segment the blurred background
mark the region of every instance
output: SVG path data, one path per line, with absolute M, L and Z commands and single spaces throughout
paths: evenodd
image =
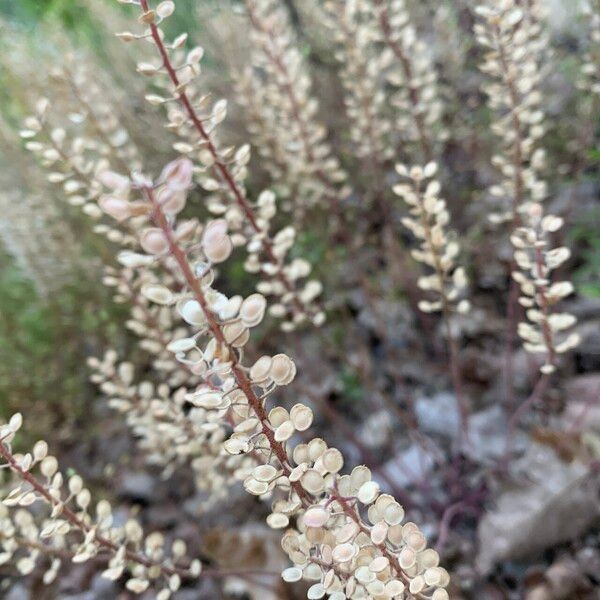
M 363 232 L 355 245 L 327 238 L 326 217 L 316 215 L 302 223 L 294 253 L 310 261 L 324 286 L 329 322 L 322 328 L 283 334 L 267 322 L 253 343 L 255 355 L 286 350 L 298 363 L 300 375 L 281 402 L 307 401 L 317 412 L 316 434 L 343 450 L 350 464 L 365 462 L 378 473 L 384 489 L 405 491 L 415 501 L 411 517 L 434 539 L 439 539 L 441 515 L 426 511 L 423 498 L 433 498 L 445 508 L 474 497 L 453 514 L 441 556 L 457 582 L 452 598 L 600 599 L 600 520 L 597 472 L 600 458 L 600 164 L 598 99 L 580 87 L 582 55 L 589 50 L 588 20 L 578 0 L 547 0 L 552 48 L 544 81 L 550 127 L 543 141 L 549 156 L 550 208 L 566 217 L 565 241 L 574 253 L 567 267 L 578 292 L 566 308 L 578 317 L 582 344 L 562 362 L 555 384 L 520 436 L 519 478 L 508 481 L 489 475 L 490 459 L 503 447 L 506 425 L 502 410 L 502 318 L 511 246 L 486 230 L 487 188 L 496 176 L 489 162 L 495 143 L 477 66 L 482 56 L 472 37 L 473 1 L 409 1 L 418 26 L 429 36 L 445 104 L 443 166 L 449 205 L 463 245 L 474 310 L 460 323 L 461 367 L 472 409 L 473 447 L 457 489 L 451 487 L 427 445 L 446 451 L 450 444 L 458 413 L 445 366 L 443 343 L 436 318 L 417 317 L 407 281 L 414 273 L 393 245 L 381 259 L 378 230 Z M 112 34 L 133 28 L 133 11 L 110 0 L 0 0 L 0 421 L 19 410 L 26 418 L 23 445 L 44 437 L 66 466 L 80 472 L 98 494 L 112 499 L 116 506 L 137 512 L 148 529 L 169 530 L 189 540 L 191 548 L 208 561 L 276 570 L 285 565 L 277 534 L 263 527 L 265 508 L 235 487 L 226 507 L 206 508 L 206 495 L 195 488 L 189 466 L 175 467 L 172 482 L 164 481 L 162 465 L 150 465 L 125 422 L 109 406 L 90 378 L 87 357 L 101 357 L 109 347 L 136 365 L 136 370 L 151 377 L 152 359 L 129 326 L 130 305 L 115 301 L 106 267 L 115 266 L 115 245 L 94 231 L 94 222 L 65 199 L 62 189 L 24 146 L 18 132 L 40 97 L 49 97 L 53 112 L 67 116 L 74 127 L 93 128 L 77 91 L 56 69 L 78 72 L 80 85 L 92 80 L 126 129 L 147 170 L 155 173 L 176 155 L 160 110 L 145 103 L 146 84 L 134 66 L 153 50 L 144 44 L 125 45 Z M 216 96 L 231 99 L 223 137 L 236 144 L 249 140 L 248 116 L 236 101 L 235 74 L 243 69 L 249 42 L 244 19 L 234 1 L 179 0 L 167 33 L 189 32 L 191 43 L 204 45 L 203 83 Z M 311 0 L 282 0 L 315 83 L 314 90 L 335 151 L 357 180 L 348 206 L 357 207 L 371 184 L 356 166 L 345 130 L 341 87 L 330 34 L 320 25 Z M 53 598 L 87 600 L 127 596 L 80 564 L 47 588 L 35 576 L 23 581 L 0 565 L 0 597 L 11 600 Z M 280 585 L 276 577 L 267 590 L 238 581 L 210 581 L 180 592 L 177 598 L 301 598 L 303 591 Z M 252 293 L 255 283 L 239 261 L 231 261 L 221 275 L 225 292 Z M 514 382 L 520 397 L 526 397 L 538 368 L 520 348 L 516 348 Z M 249 186 L 252 195 L 271 185 L 285 197 L 254 156 Z M 201 192 L 194 192 L 189 214 L 206 215 Z M 398 227 L 398 245 L 408 242 Z

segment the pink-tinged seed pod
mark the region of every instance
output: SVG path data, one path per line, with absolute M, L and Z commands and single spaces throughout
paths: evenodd
M 140 238 L 140 242 L 143 249 L 148 253 L 154 255 L 164 254 L 168 249 L 168 241 L 161 229 L 157 228 L 148 228 L 143 231 Z
M 219 241 L 221 239 L 228 233 L 228 225 L 226 219 L 218 219 L 211 221 L 207 224 L 202 237 L 202 245 L 209 245 Z
M 227 233 L 228 223 L 223 219 L 217 219 L 209 223 L 205 229 L 202 238 L 202 247 L 207 258 L 211 261 L 217 263 L 222 262 L 228 258 L 233 249 L 233 245 Z
M 220 263 L 225 261 L 230 255 L 233 249 L 233 245 L 229 236 L 226 235 L 218 241 L 212 244 L 203 247 L 206 256 L 212 263 Z
M 161 174 L 160 181 L 164 181 L 166 185 L 170 190 L 177 191 L 184 191 L 191 187 L 193 171 L 193 162 L 187 158 L 182 157 L 166 165 Z
M 266 307 L 266 299 L 260 294 L 256 293 L 251 295 L 243 301 L 239 314 L 242 321 L 246 327 L 255 327 L 262 321 Z
M 272 358 L 271 368 L 269 373 L 272 380 L 278 385 L 287 385 L 294 379 L 296 372 L 296 368 L 294 363 L 286 354 L 278 354 Z
M 315 506 L 307 509 L 303 517 L 303 522 L 305 526 L 310 527 L 316 528 L 324 526 L 327 522 L 330 516 L 330 512 L 327 508 L 319 506 Z
M 271 367 L 272 361 L 271 357 L 267 356 L 262 356 L 253 365 L 250 370 L 250 377 L 255 384 L 260 385 L 268 382 L 269 378 L 269 374 Z
M 98 203 L 102 211 L 110 216 L 120 223 L 130 216 L 130 203 L 126 200 L 112 196 L 104 196 L 99 199 Z
M 99 173 L 97 177 L 101 184 L 115 192 L 123 193 L 129 190 L 130 186 L 130 182 L 129 178 L 112 171 L 107 170 Z
M 180 212 L 185 206 L 187 198 L 185 191 L 179 191 L 166 187 L 161 190 L 158 195 L 158 200 L 164 212 L 170 215 L 174 215 Z

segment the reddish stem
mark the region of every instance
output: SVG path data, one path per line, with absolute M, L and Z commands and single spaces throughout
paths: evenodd
M 262 402 L 254 392 L 251 381 L 241 367 L 235 349 L 226 340 L 221 327 L 210 310 L 200 284 L 193 272 L 186 255 L 175 239 L 173 231 L 151 187 L 144 187 L 143 192 L 153 208 L 152 217 L 156 225 L 161 229 L 167 240 L 170 252 L 177 262 L 188 285 L 199 304 L 207 321 L 210 330 L 222 349 L 226 351 L 232 364 L 232 373 L 238 385 L 245 395 L 251 408 L 260 422 L 262 431 L 268 441 L 270 447 L 277 458 L 285 474 L 289 475 L 291 471 L 291 464 L 284 444 L 275 440 L 274 433 L 270 425 L 267 412 Z M 302 487 L 298 481 L 290 484 L 301 499 L 307 503 L 311 503 L 312 497 Z
M 300 136 L 307 159 L 313 164 L 316 162 L 306 122 L 302 117 L 300 101 L 298 99 L 287 67 L 282 59 L 280 54 L 276 54 L 266 43 L 261 45 L 264 52 L 286 82 L 282 83 L 276 78 L 275 84 L 283 94 L 287 96 L 289 100 L 293 119 L 298 126 Z M 272 31 L 267 28 L 260 20 L 255 12 L 251 1 L 246 0 L 246 5 L 250 22 L 253 27 L 259 32 L 269 37 L 271 41 L 273 40 Z M 326 174 L 320 167 L 315 172 L 320 181 L 331 191 L 334 187 Z
M 375 0 L 375 4 L 380 8 L 378 19 L 381 29 L 383 33 L 385 42 L 399 60 L 408 87 L 409 97 L 412 107 L 412 114 L 418 134 L 419 141 L 425 163 L 431 162 L 433 155 L 432 143 L 426 133 L 426 126 L 422 115 L 418 110 L 421 101 L 419 91 L 411 86 L 412 72 L 412 67 L 409 59 L 404 52 L 402 48 L 394 39 L 387 6 L 385 6 L 385 0 Z
M 279 265 L 280 261 L 275 255 L 272 243 L 259 224 L 248 199 L 243 191 L 236 181 L 228 166 L 223 160 L 205 128 L 202 121 L 197 114 L 185 90 L 181 85 L 176 71 L 172 64 L 167 50 L 160 35 L 158 28 L 153 21 L 150 25 L 151 36 L 162 60 L 163 65 L 172 83 L 175 87 L 177 96 L 197 132 L 214 160 L 214 169 L 230 190 L 236 202 L 243 212 L 246 218 L 256 233 L 260 235 L 263 250 L 272 264 Z M 308 310 L 295 294 L 295 287 L 279 268 L 275 276 L 282 284 L 286 290 L 292 294 L 294 308 L 297 314 L 305 314 Z M 141 7 L 146 14 L 149 10 L 148 0 L 140 0 Z
M 61 500 L 51 495 L 44 485 L 37 480 L 31 473 L 23 469 L 18 463 L 6 445 L 0 441 L 0 454 L 12 470 L 17 473 L 20 478 L 30 484 L 33 489 L 49 503 L 53 507 L 61 504 Z M 131 561 L 140 564 L 147 568 L 159 567 L 163 574 L 170 576 L 176 574 L 187 579 L 195 577 L 187 570 L 175 567 L 169 567 L 130 550 L 126 550 L 126 557 Z M 85 534 L 89 532 L 91 527 L 82 520 L 68 506 L 62 505 L 61 515 L 77 529 Z M 93 539 L 101 546 L 115 554 L 119 550 L 120 546 L 97 532 L 96 532 Z

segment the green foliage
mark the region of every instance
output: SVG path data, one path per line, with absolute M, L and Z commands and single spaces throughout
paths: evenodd
M 589 211 L 586 215 L 571 226 L 569 233 L 571 244 L 576 244 L 581 247 L 580 253 L 581 265 L 574 272 L 574 282 L 578 292 L 585 296 L 596 298 L 600 297 L 600 207 Z
M 6 255 L 0 255 L 0 419 L 18 411 L 29 414 L 32 429 L 29 433 L 34 436 L 51 431 L 56 436 L 86 412 L 87 369 L 84 361 L 87 354 L 98 354 L 104 343 L 98 336 L 115 339 L 121 311 L 113 308 L 107 297 L 104 302 L 97 298 L 97 293 L 85 280 L 66 286 L 47 298 L 40 297 L 34 286 Z
M 360 379 L 359 374 L 355 371 L 348 368 L 343 368 L 342 370 L 340 379 L 343 387 L 341 395 L 345 402 L 352 404 L 359 402 L 364 398 L 364 391 Z

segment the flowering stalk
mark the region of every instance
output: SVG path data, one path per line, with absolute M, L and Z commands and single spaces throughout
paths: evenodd
M 255 294 L 245 299 L 238 297 L 228 299 L 213 289 L 212 265 L 228 259 L 231 244 L 225 220 L 210 221 L 205 227 L 199 244 L 193 244 L 181 234 L 174 215 L 166 212 L 160 198 L 165 196 L 165 190 L 190 188 L 192 170 L 190 161 L 182 159 L 167 166 L 156 183 L 139 174 L 131 184 L 142 196 L 146 213 L 156 226 L 141 230 L 140 245 L 151 257 L 170 256 L 175 260 L 187 285 L 187 292 L 176 295 L 165 287 L 156 286 L 148 296 L 165 305 L 176 303 L 182 318 L 199 329 L 193 337 L 178 340 L 169 345 L 179 360 L 195 365 L 195 370 L 211 385 L 201 386 L 186 397 L 195 404 L 213 411 L 231 424 L 234 433 L 223 443 L 224 450 L 233 456 L 250 454 L 259 462 L 244 479 L 244 488 L 255 496 L 274 495 L 272 510 L 266 522 L 275 529 L 287 527 L 295 516 L 297 529 L 289 529 L 284 538 L 283 546 L 297 566 L 284 572 L 284 578 L 292 582 L 304 576 L 319 579 L 308 594 L 344 592 L 351 598 L 363 588 L 376 595 L 385 588 L 401 594 L 406 585 L 415 597 L 448 598 L 443 586 L 448 582 L 446 572 L 437 566 L 437 556 L 425 548 L 425 540 L 415 525 L 400 525 L 404 512 L 391 496 L 382 495 L 366 467 L 356 467 L 351 476 L 338 474 L 344 464 L 340 452 L 317 439 L 289 450 L 288 443 L 295 431 L 306 431 L 312 422 L 312 410 L 298 403 L 289 412 L 279 405 L 267 410 L 266 401 L 278 386 L 291 383 L 297 369 L 287 355 L 263 356 L 250 367 L 244 365 L 242 350 L 249 338 L 249 330 L 261 322 L 266 308 L 264 297 Z M 339 567 L 329 575 L 313 562 L 310 557 L 321 557 L 328 549 L 314 536 L 307 537 L 307 530 L 313 528 L 331 536 L 343 528 L 344 538 L 333 549 L 330 558 Z M 368 552 L 374 562 L 374 570 L 361 571 L 356 536 L 368 534 L 372 537 L 367 546 L 362 545 L 361 554 Z M 369 516 L 374 527 L 369 527 L 360 516 L 359 503 L 371 507 L 377 500 L 380 513 Z M 359 585 L 351 575 L 356 571 Z
M 236 210 L 232 212 L 228 206 L 215 202 L 209 203 L 209 208 L 224 214 L 232 229 L 240 229 L 241 223 L 247 223 L 250 233 L 247 237 L 241 230 L 235 240 L 239 244 L 247 243 L 250 256 L 246 266 L 251 272 L 262 271 L 275 283 L 263 282 L 262 289 L 278 296 L 281 301 L 275 310 L 276 314 L 287 317 L 283 325 L 284 329 L 291 329 L 308 318 L 317 326 L 324 321 L 324 314 L 314 302 L 321 289 L 318 282 L 308 282 L 303 289 L 298 289 L 297 280 L 306 275 L 306 261 L 300 269 L 294 265 L 284 266 L 283 257 L 290 245 L 290 235 L 293 241 L 294 229 L 289 227 L 272 240 L 264 223 L 274 215 L 274 201 L 269 199 L 267 208 L 257 215 L 246 193 L 243 183 L 249 158 L 249 146 L 239 148 L 230 162 L 227 157 L 232 151 L 219 148 L 212 131 L 226 116 L 226 101 L 218 101 L 208 116 L 202 117 L 193 104 L 202 105 L 206 103 L 207 97 L 196 99 L 191 81 L 199 70 L 198 64 L 204 54 L 201 48 L 191 49 L 182 65 L 175 67 L 170 52 L 185 43 L 185 34 L 168 46 L 164 41 L 164 36 L 157 23 L 171 14 L 174 9 L 174 3 L 160 3 L 161 11 L 151 11 L 147 0 L 140 0 L 141 15 L 140 20 L 149 26 L 147 32 L 139 36 L 126 32 L 118 35 L 126 41 L 142 38 L 151 38 L 161 58 L 160 67 L 145 63 L 138 64 L 138 70 L 147 76 L 165 72 L 170 83 L 166 92 L 170 97 L 151 95 L 146 98 L 153 103 L 166 103 L 173 98 L 179 103 L 181 110 L 171 108 L 170 127 L 189 137 L 193 131 L 192 143 L 180 143 L 175 146 L 178 151 L 190 154 L 197 151 L 203 171 L 213 172 L 215 178 L 204 178 L 203 185 L 208 191 L 220 192 L 233 200 Z M 267 260 L 262 264 L 257 256 L 261 251 Z
M 371 10 L 357 2 L 341 2 L 337 0 L 328 0 L 324 6 L 327 15 L 329 19 L 327 23 L 339 45 L 336 57 L 342 64 L 341 78 L 346 92 L 344 99 L 347 115 L 351 124 L 350 133 L 357 157 L 367 159 L 374 175 L 380 174 L 381 167 L 394 153 L 387 140 L 392 125 L 384 115 L 384 96 L 381 78 L 382 64 L 373 46 L 373 32 L 376 27 Z
M 117 353 L 109 350 L 101 361 L 92 357 L 88 362 L 93 371 L 92 380 L 108 398 L 109 406 L 124 416 L 126 423 L 135 434 L 139 445 L 146 454 L 148 462 L 162 467 L 164 477 L 169 477 L 178 466 L 189 465 L 194 473 L 196 488 L 210 495 L 204 504 L 205 509 L 224 499 L 232 484 L 237 482 L 234 472 L 249 470 L 257 464 L 252 456 L 230 456 L 223 452 L 222 444 L 227 435 L 228 422 L 216 411 L 208 410 L 200 404 L 194 406 L 194 394 L 190 393 L 190 387 L 179 387 L 173 392 L 171 387 L 163 383 L 155 385 L 149 381 L 136 381 L 134 366 L 128 362 L 117 363 Z
M 509 390 L 512 370 L 511 338 L 515 320 L 517 301 L 526 308 L 529 321 L 520 323 L 517 329 L 526 350 L 544 356 L 542 372 L 551 373 L 555 369 L 556 355 L 572 348 L 578 343 L 578 335 L 572 334 L 558 344 L 556 340 L 557 334 L 575 324 L 575 318 L 567 314 L 552 314 L 552 306 L 574 290 L 568 281 L 550 285 L 550 272 L 569 258 L 570 252 L 564 247 L 551 249 L 550 234 L 562 227 L 562 219 L 551 215 L 544 217 L 541 202 L 547 195 L 547 185 L 539 177 L 545 158 L 545 151 L 535 145 L 545 132 L 542 104 L 540 59 L 547 43 L 539 22 L 540 7 L 536 1 L 525 5 L 511 0 L 500 5 L 482 5 L 477 9 L 484 22 L 475 26 L 478 42 L 489 49 L 481 69 L 494 80 L 485 86 L 490 106 L 499 116 L 493 128 L 501 140 L 504 153 L 494 156 L 493 161 L 505 177 L 501 184 L 493 186 L 489 192 L 500 201 L 509 197 L 511 204 L 510 209 L 492 216 L 495 223 L 511 219 L 513 231 L 511 240 L 515 249 L 507 316 L 508 338 L 506 375 Z
M 312 85 L 310 74 L 294 39 L 294 35 L 285 9 L 272 0 L 261 2 L 246 0 L 245 5 L 251 27 L 252 55 L 252 66 L 246 70 L 243 81 L 251 85 L 253 95 L 242 93 L 239 100 L 244 104 L 251 104 L 258 115 L 259 130 L 264 138 L 275 138 L 282 155 L 270 159 L 277 159 L 283 163 L 283 172 L 279 174 L 285 184 L 292 186 L 303 209 L 316 205 L 322 197 L 334 202 L 341 196 L 336 186 L 347 177 L 340 168 L 339 161 L 331 155 L 331 147 L 324 141 L 327 129 L 315 119 L 319 103 L 310 93 Z
M 437 76 L 424 42 L 419 39 L 411 22 L 404 0 L 372 0 L 374 5 L 383 42 L 388 50 L 388 54 L 384 56 L 384 60 L 390 67 L 386 76 L 389 82 L 398 88 L 397 96 L 391 100 L 398 112 L 398 129 L 410 140 L 416 141 L 420 148 L 423 165 L 434 160 L 434 147 L 435 137 L 441 138 L 443 132 L 434 132 L 434 128 L 438 126 L 442 108 L 437 92 Z
M 444 229 L 449 220 L 449 214 L 444 201 L 437 198 L 441 186 L 437 180 L 431 180 L 425 190 L 421 189 L 422 182 L 435 174 L 438 166 L 433 161 L 435 140 L 443 138 L 443 131 L 438 131 L 442 105 L 438 98 L 436 72 L 423 42 L 419 40 L 403 0 L 372 0 L 378 26 L 377 33 L 386 50 L 382 54 L 382 62 L 388 69 L 387 80 L 399 89 L 393 101 L 398 113 L 397 126 L 407 140 L 417 143 L 424 166 L 409 169 L 400 164 L 395 168 L 400 175 L 411 180 L 411 184 L 399 184 L 393 188 L 411 207 L 411 217 L 403 218 L 403 223 L 422 243 L 421 250 L 412 252 L 414 258 L 432 268 L 433 274 L 419 278 L 418 286 L 429 293 L 434 292 L 439 296 L 435 303 L 423 299 L 417 306 L 424 312 L 442 311 L 447 341 L 451 375 L 461 414 L 463 435 L 467 428 L 468 407 L 464 398 L 458 346 L 451 329 L 451 315 L 454 309 L 465 314 L 470 308 L 466 299 L 456 302 L 466 289 L 467 283 L 464 268 L 455 268 L 454 259 L 460 249 L 456 241 L 448 242 Z
M 418 306 L 424 313 L 441 312 L 448 344 L 451 373 L 461 415 L 463 436 L 467 430 L 468 409 L 463 393 L 459 362 L 458 349 L 451 327 L 451 317 L 454 312 L 465 313 L 469 311 L 470 306 L 468 301 L 461 298 L 465 291 L 467 284 L 464 268 L 456 267 L 455 259 L 460 250 L 458 243 L 448 237 L 445 227 L 449 221 L 449 214 L 444 200 L 439 198 L 440 184 L 434 177 L 438 166 L 432 162 L 423 168 L 416 166 L 409 169 L 400 164 L 395 167 L 401 177 L 409 179 L 409 183 L 396 184 L 393 189 L 410 207 L 410 216 L 403 218 L 402 222 L 421 243 L 420 249 L 411 251 L 412 257 L 432 270 L 431 274 L 420 277 L 417 283 L 420 289 L 434 296 L 434 300 L 421 300 Z
M 69 558 L 76 563 L 88 561 L 101 552 L 108 552 L 111 557 L 108 568 L 102 575 L 113 580 L 120 578 L 129 563 L 133 565 L 126 587 L 139 594 L 149 588 L 151 580 L 162 579 L 165 586 L 158 597 L 167 599 L 180 586 L 182 578 L 197 578 L 201 571 L 201 563 L 195 560 L 186 568 L 176 565 L 185 559 L 185 543 L 180 540 L 173 543 L 173 554 L 171 559 L 164 557 L 164 539 L 159 533 L 145 538 L 137 521 L 129 520 L 123 529 L 112 526 L 113 516 L 109 502 L 101 501 L 96 505 L 96 519 L 92 518 L 88 511 L 91 503 L 91 494 L 77 474 L 68 478 L 68 493 L 63 493 L 63 477 L 59 472 L 56 458 L 48 454 L 47 444 L 42 441 L 36 443 L 31 453 L 19 456 L 11 451 L 11 442 L 22 423 L 21 414 L 15 414 L 8 424 L 0 428 L 0 454 L 5 466 L 15 473 L 20 481 L 3 500 L 3 507 L 28 507 L 40 500 L 50 506 L 51 512 L 40 531 L 29 512 L 21 511 L 16 513 L 13 526 L 5 509 L 0 514 L 4 523 L 0 539 L 5 550 L 4 561 L 9 560 L 19 547 L 19 532 L 31 551 L 29 556 L 18 561 L 19 572 L 26 575 L 34 569 L 37 556 L 47 546 L 42 540 L 51 540 L 50 554 L 54 548 L 65 549 Z M 60 558 L 56 558 L 43 578 L 49 584 L 55 577 L 61 564 Z M 30 472 L 37 467 L 45 481 L 39 479 Z M 83 540 L 69 539 L 74 531 L 83 536 Z

